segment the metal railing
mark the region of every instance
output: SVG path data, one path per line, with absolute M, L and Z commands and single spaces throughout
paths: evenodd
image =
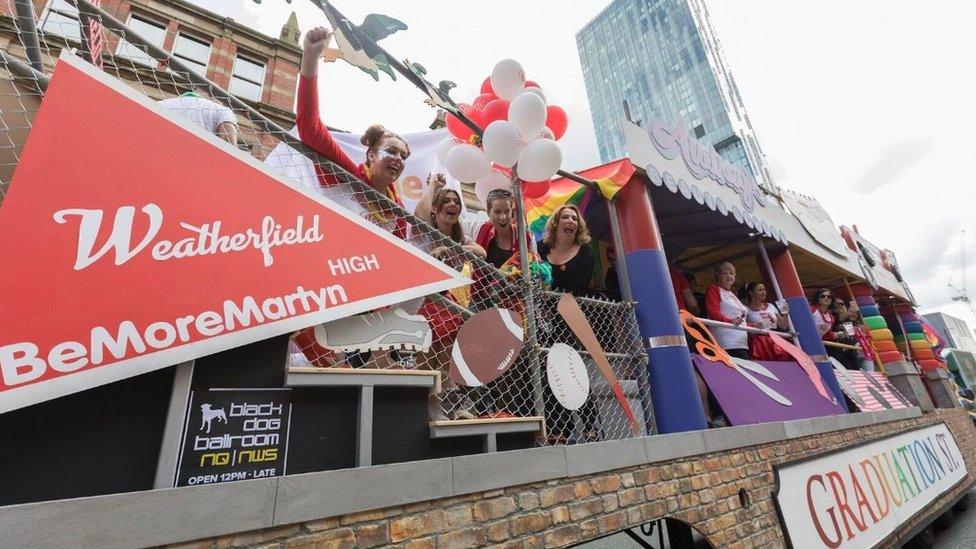
M 744 323 L 737 325 L 730 323 L 705 318 L 695 317 L 706 326 L 726 328 L 742 331 L 750 334 L 765 335 L 775 334 L 788 339 L 794 339 L 796 334 L 788 332 L 785 332 L 749 326 Z

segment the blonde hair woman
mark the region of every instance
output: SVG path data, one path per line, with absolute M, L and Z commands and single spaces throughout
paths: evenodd
M 558 208 L 548 220 L 545 227 L 543 239 L 538 249 L 540 257 L 552 266 L 553 286 L 555 290 L 579 296 L 588 294 L 595 266 L 595 258 L 589 243 L 591 239 L 584 219 L 576 205 L 563 205 Z

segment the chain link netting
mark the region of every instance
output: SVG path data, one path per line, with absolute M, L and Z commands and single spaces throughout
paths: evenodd
M 600 343 L 627 402 L 621 403 L 606 376 L 555 309 L 560 295 L 543 290 L 538 281 L 528 282 L 521 274 L 516 260 L 502 272 L 480 259 L 433 227 L 429 219 L 421 219 L 298 141 L 284 129 L 262 116 L 252 107 L 188 71 L 178 70 L 179 61 L 150 54 L 137 35 L 106 13 L 81 4 L 81 17 L 74 0 L 56 0 L 41 13 L 37 24 L 46 73 L 50 73 L 61 49 L 81 50 L 81 23 L 89 12 L 101 26 L 104 43 L 100 59 L 102 71 L 157 101 L 190 93 L 233 111 L 237 121 L 237 148 L 263 161 L 274 151 L 274 166 L 300 187 L 310 188 L 439 259 L 474 281 L 466 287 L 418 299 L 320 327 L 310 327 L 293 335 L 289 344 L 288 367 L 339 367 L 434 370 L 442 373 L 442 391 L 430 400 L 431 420 L 544 417 L 545 430 L 538 438 L 540 444 L 589 442 L 634 436 L 624 407 L 630 407 L 642 435 L 653 432 L 653 420 L 646 378 L 646 362 L 632 304 L 581 298 L 577 299 Z M 506 309 L 525 326 L 524 348 L 517 360 L 500 378 L 478 387 L 466 387 L 449 376 L 452 346 L 460 328 L 474 313 L 495 308 Z M 9 57 L 26 60 L 24 36 L 11 7 L 1 18 L 6 38 L 3 86 L 0 92 L 3 139 L 0 143 L 0 206 L 43 93 L 39 78 L 17 76 Z M 579 352 L 586 363 L 591 390 L 582 408 L 572 412 L 559 405 L 546 381 L 546 358 L 554 343 L 566 343 Z M 528 329 L 528 315 L 534 311 L 535 331 Z M 418 324 L 430 332 L 414 338 Z M 344 333 L 358 336 L 340 341 Z

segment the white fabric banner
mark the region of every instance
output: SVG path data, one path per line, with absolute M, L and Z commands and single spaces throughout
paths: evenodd
M 447 129 L 429 131 L 403 135 L 409 144 L 411 151 L 410 157 L 406 160 L 403 173 L 397 182 L 397 189 L 407 211 L 412 213 L 426 189 L 428 174 L 442 172 L 447 178 L 447 187 L 454 189 L 461 193 L 460 183 L 452 177 L 437 161 L 437 149 L 444 140 L 451 137 Z M 289 179 L 295 182 L 300 186 L 312 189 L 320 189 L 311 161 L 284 143 L 280 143 L 265 160 L 268 165 L 279 170 Z M 360 136 L 356 134 L 333 132 L 332 135 L 346 153 L 358 164 L 365 160 L 365 147 L 360 142 Z M 343 203 L 352 210 L 359 211 L 361 207 L 356 207 Z M 297 137 L 297 129 L 292 128 L 290 134 Z M 469 217 L 466 208 L 462 212 L 462 216 Z

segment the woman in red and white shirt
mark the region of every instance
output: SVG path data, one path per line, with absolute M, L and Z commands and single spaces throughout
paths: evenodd
M 833 330 L 836 319 L 832 312 L 833 297 L 831 291 L 826 289 L 822 289 L 815 292 L 811 301 L 811 310 L 813 314 L 815 324 L 823 340 L 828 341 L 835 341 L 841 334 Z
M 788 316 L 788 311 L 781 311 L 772 303 L 767 302 L 767 291 L 764 284 L 760 282 L 750 282 L 744 286 L 741 292 L 742 299 L 749 310 L 746 319 L 749 326 L 769 330 L 787 331 L 789 325 Z M 769 336 L 764 334 L 749 334 L 749 349 L 753 360 L 784 361 L 789 361 L 793 360 L 789 354 L 777 346 Z
M 736 274 L 735 266 L 728 262 L 723 262 L 716 267 L 714 272 L 715 283 L 708 286 L 705 295 L 705 309 L 708 318 L 738 326 L 744 323 L 749 310 L 739 299 L 731 289 L 735 282 Z M 738 358 L 749 359 L 748 342 L 748 334 L 744 331 L 738 329 L 725 327 L 711 327 L 710 329 L 721 347 L 731 355 Z

